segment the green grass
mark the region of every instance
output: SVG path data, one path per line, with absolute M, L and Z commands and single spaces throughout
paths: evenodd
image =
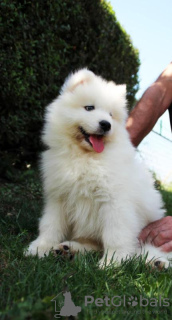
M 43 203 L 41 185 L 37 171 L 30 170 L 19 175 L 17 182 L 8 182 L 0 181 L 0 188 L 1 192 L 0 199 L 1 204 L 0 213 L 1 224 L 0 235 L 0 303 L 0 319 L 24 320 L 37 319 L 53 319 L 56 314 L 55 309 L 55 302 L 51 301 L 56 295 L 57 307 L 59 311 L 63 305 L 64 299 L 62 292 L 69 290 L 76 305 L 82 308 L 80 313 L 78 313 L 78 319 L 96 319 L 100 320 L 123 319 L 171 319 L 172 315 L 172 270 L 163 270 L 160 272 L 145 266 L 144 261 L 139 258 L 134 258 L 128 261 L 123 262 L 121 266 L 115 266 L 106 267 L 103 271 L 98 268 L 99 255 L 95 254 L 89 253 L 84 256 L 79 256 L 71 261 L 65 259 L 59 256 L 55 258 L 52 254 L 42 260 L 35 257 L 24 257 L 23 251 L 30 241 L 35 238 L 37 233 L 38 219 L 40 215 Z M 166 205 L 167 213 L 171 215 L 172 203 L 172 189 L 160 187 Z M 104 303 L 100 306 L 96 306 L 95 301 L 98 298 L 104 299 L 107 296 L 110 300 L 115 296 L 121 297 L 113 300 L 115 304 L 122 304 L 119 306 L 115 306 L 108 300 L 109 307 Z M 136 297 L 139 304 L 133 307 L 127 303 L 131 296 Z M 93 303 L 85 306 L 84 302 L 85 296 L 92 296 L 94 299 Z M 148 306 L 139 306 L 141 297 L 147 299 Z M 163 306 L 163 302 L 159 303 L 160 295 L 162 300 L 168 298 L 169 306 Z M 155 298 L 159 301 L 156 306 Z M 124 305 L 124 297 L 126 301 L 126 305 Z M 147 300 L 143 300 L 144 305 Z M 104 300 L 98 300 L 99 303 Z

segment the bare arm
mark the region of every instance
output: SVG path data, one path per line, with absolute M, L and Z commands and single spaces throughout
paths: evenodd
M 146 91 L 136 106 L 131 112 L 126 123 L 126 127 L 130 135 L 130 138 L 134 146 L 138 146 L 143 139 L 152 129 L 159 118 L 169 107 L 172 102 L 172 61 L 161 74 L 158 78 Z M 139 236 L 139 241 L 151 243 L 159 248 L 163 251 L 168 252 L 172 251 L 172 216 L 168 216 L 149 224 L 141 232 Z
M 172 61 L 158 78 L 145 92 L 142 97 L 139 101 L 136 106 L 131 112 L 126 123 L 126 127 L 130 135 L 131 140 L 134 146 L 138 146 L 143 139 L 152 129 L 159 118 L 169 107 L 172 101 Z
M 172 102 L 172 61 L 167 67 L 160 75 L 156 81 L 147 89 L 140 100 L 135 107 L 131 112 L 126 123 L 126 127 L 130 135 L 130 139 L 134 146 L 138 146 L 143 139 L 152 129 L 159 118 L 169 107 Z M 172 251 L 172 216 L 166 217 L 151 223 L 142 230 L 139 236 L 139 240 L 151 243 L 157 247 L 160 247 L 162 251 L 168 252 Z

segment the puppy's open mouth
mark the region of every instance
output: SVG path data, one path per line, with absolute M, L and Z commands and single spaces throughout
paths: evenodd
M 79 127 L 80 130 L 84 137 L 87 143 L 88 142 L 90 144 L 97 153 L 101 153 L 104 149 L 104 143 L 103 139 L 104 135 L 100 135 L 92 134 L 87 133 L 82 127 Z

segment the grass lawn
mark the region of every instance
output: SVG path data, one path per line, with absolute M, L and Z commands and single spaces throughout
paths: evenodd
M 84 257 L 80 256 L 71 261 L 65 259 L 60 256 L 55 258 L 52 254 L 42 260 L 35 257 L 24 257 L 23 251 L 30 241 L 36 237 L 37 233 L 38 219 L 40 215 L 43 203 L 41 186 L 38 172 L 30 169 L 23 173 L 19 174 L 17 182 L 12 182 L 0 181 L 0 201 L 1 205 L 0 210 L 0 217 L 1 221 L 0 234 L 0 319 L 22 320 L 41 319 L 39 320 L 59 318 L 64 319 L 65 317 L 59 317 L 59 312 L 64 304 L 64 298 L 63 293 L 66 291 L 71 291 L 72 299 L 76 306 L 80 306 L 82 311 L 78 313 L 77 319 L 96 319 L 100 320 L 117 319 L 172 319 L 172 270 L 163 270 L 160 272 L 149 267 L 145 267 L 144 261 L 139 258 L 135 258 L 123 263 L 120 267 L 116 266 L 111 266 L 104 269 L 100 270 L 97 263 L 99 258 L 98 254 L 87 253 Z M 165 202 L 168 215 L 172 214 L 172 187 L 167 189 L 160 187 Z M 65 319 L 76 319 L 72 316 Z M 55 301 L 50 301 L 55 297 Z

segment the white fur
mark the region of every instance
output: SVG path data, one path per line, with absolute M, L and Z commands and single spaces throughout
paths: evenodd
M 46 114 L 43 141 L 50 148 L 42 155 L 42 168 L 45 196 L 45 206 L 43 215 L 40 221 L 38 238 L 30 244 L 27 254 L 37 254 L 41 257 L 48 253 L 52 248 L 57 249 L 61 246 L 61 241 L 69 245 L 72 239 L 71 246 L 77 250 L 97 249 L 96 245 L 90 246 L 91 240 L 103 246 L 104 254 L 100 264 L 103 264 L 107 254 L 107 262 L 114 259 L 120 262 L 122 258 L 143 252 L 149 251 L 148 259 L 164 257 L 168 256 L 150 245 L 141 248 L 137 239 L 140 232 L 147 224 L 164 216 L 163 205 L 160 194 L 154 189 L 152 177 L 146 170 L 142 164 L 138 163 L 135 157 L 136 151 L 130 142 L 128 134 L 125 128 L 125 121 L 127 116 L 126 105 L 126 85 L 117 85 L 112 82 L 108 82 L 86 69 L 82 69 L 74 74 L 70 75 L 63 86 L 59 97 L 48 106 Z M 96 153 L 89 143 L 83 138 L 78 128 L 82 126 L 85 131 L 93 134 L 97 132 L 100 120 L 107 120 L 111 125 L 111 129 L 104 139 L 105 149 L 100 153 Z M 96 110 L 86 111 L 84 106 L 94 105 Z

